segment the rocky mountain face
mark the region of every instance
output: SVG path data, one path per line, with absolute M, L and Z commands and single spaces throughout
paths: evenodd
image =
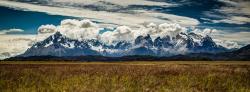
M 25 54 L 19 55 L 24 57 L 33 56 L 77 56 L 94 55 L 109 56 L 116 57 L 134 55 L 141 55 L 164 56 L 169 56 L 181 54 L 194 53 L 215 53 L 220 52 L 227 51 L 227 49 L 223 47 L 216 44 L 211 37 L 207 36 L 204 37 L 200 35 L 193 33 L 180 33 L 174 37 L 167 36 L 163 37 L 157 37 L 154 39 L 149 35 L 143 36 L 139 36 L 133 41 L 120 41 L 113 44 L 107 44 L 97 39 L 86 40 L 82 40 L 80 41 L 75 39 L 71 39 L 63 35 L 59 32 L 57 32 L 44 40 L 35 44 L 24 53 Z
M 44 40 L 45 41 L 38 42 L 35 44 L 30 48 L 23 54 L 21 56 L 56 56 L 72 56 L 89 55 L 96 55 L 100 54 L 96 51 L 91 49 L 89 43 L 81 41 L 70 39 L 62 35 L 62 34 L 58 32 L 53 35 Z

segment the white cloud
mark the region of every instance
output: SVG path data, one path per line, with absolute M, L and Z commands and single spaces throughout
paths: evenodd
M 210 20 L 214 23 L 223 23 L 236 24 L 243 24 L 250 23 L 250 18 L 246 17 L 238 16 L 232 16 L 226 19 L 216 20 Z
M 250 8 L 249 4 L 250 6 L 250 1 L 246 0 L 219 0 L 219 1 L 223 2 L 228 6 L 223 7 L 217 11 L 219 11 L 224 13 L 235 14 L 239 14 L 250 15 Z
M 144 24 L 146 25 L 139 27 L 141 28 L 132 28 L 125 26 L 121 26 L 117 28 L 117 29 L 113 31 L 109 31 L 105 32 L 102 34 L 100 34 L 102 41 L 110 43 L 120 41 L 133 41 L 139 36 L 145 36 L 149 34 L 152 38 L 153 40 L 157 37 L 162 37 L 169 36 L 174 37 L 181 32 L 186 32 L 186 28 L 185 27 L 181 27 L 179 24 L 171 23 L 167 23 L 159 24 L 159 25 L 152 23 L 148 23 L 150 24 Z
M 30 46 L 31 48 L 32 43 L 36 36 L 34 35 L 1 35 L 0 38 L 0 59 L 2 59 L 17 55 L 18 55 L 25 52 Z
M 52 0 L 49 2 L 54 2 L 58 3 L 67 4 L 71 3 L 72 4 L 78 4 L 80 3 L 84 5 L 92 5 L 99 2 L 106 2 L 114 4 L 123 6 L 134 5 L 159 5 L 172 6 L 176 4 L 172 4 L 163 2 L 158 2 L 143 0 L 125 0 L 127 1 L 121 0 Z
M 240 48 L 241 46 L 236 42 L 231 41 L 227 40 L 225 40 L 213 39 L 217 44 L 230 49 L 236 48 Z
M 12 33 L 17 33 L 25 31 L 21 29 L 8 29 L 6 30 L 2 30 L 0 31 L 0 35 Z
M 31 46 L 31 43 L 35 37 L 34 35 L 20 35 L 22 34 L 18 35 L 10 34 L 11 33 L 17 33 L 25 31 L 21 29 L 9 29 L 7 30 L 1 30 L 0 33 L 0 59 L 3 59 L 8 57 L 17 55 L 23 53 L 27 48 Z
M 169 14 L 160 13 L 156 12 L 148 11 L 144 10 L 138 11 L 135 10 L 133 14 L 129 13 L 114 12 L 100 11 L 95 11 L 83 8 L 77 7 L 57 7 L 58 6 L 50 7 L 54 5 L 47 6 L 43 6 L 31 4 L 17 2 L 9 1 L 0 1 L 0 6 L 5 6 L 14 8 L 25 9 L 31 11 L 45 12 L 51 14 L 61 15 L 78 17 L 82 17 L 91 19 L 95 21 L 99 21 L 101 25 L 99 26 L 111 25 L 115 26 L 120 25 L 124 25 L 133 27 L 137 27 L 141 24 L 145 22 L 165 23 L 166 22 L 175 22 L 185 26 L 194 26 L 199 24 L 199 21 L 195 19 L 187 17 Z M 160 3 L 158 2 L 152 3 L 152 1 L 136 0 L 129 0 L 125 2 L 121 2 L 116 0 L 111 0 L 112 2 L 127 5 L 127 2 L 129 6 L 131 3 L 140 4 L 150 4 L 154 5 L 163 4 L 165 3 Z M 81 2 L 79 1 L 73 0 L 72 2 Z M 86 3 L 88 2 L 80 1 Z M 68 1 L 66 2 L 70 2 L 72 1 Z M 92 0 L 87 0 L 90 1 Z
M 108 44 L 112 44 L 121 41 L 133 41 L 139 36 L 145 36 L 149 33 L 153 40 L 157 37 L 166 37 L 164 36 L 176 37 L 180 32 L 187 33 L 187 28 L 175 23 L 164 23 L 160 24 L 150 23 L 145 23 L 138 28 L 133 28 L 126 26 L 120 26 L 113 30 L 115 31 L 107 31 L 101 34 L 99 34 L 100 30 L 103 29 L 103 28 L 94 23 L 87 19 L 83 20 L 67 19 L 62 21 L 60 25 L 56 26 L 52 25 L 42 25 L 37 31 L 46 30 L 45 32 L 51 32 L 53 33 L 57 31 L 72 39 L 84 40 L 85 39 L 99 39 L 104 42 Z M 250 32 L 238 32 L 234 33 L 226 32 L 214 29 L 209 29 L 207 28 L 202 30 L 200 29 L 192 29 L 192 31 L 191 31 L 204 37 L 207 35 L 212 36 L 217 43 L 223 46 L 230 48 L 237 48 L 240 46 L 234 42 L 245 43 L 249 43 L 249 38 Z M 48 37 L 51 34 L 46 33 L 48 34 L 38 34 L 36 41 L 40 41 Z M 48 31 L 48 30 L 52 30 L 53 31 Z
M 49 34 L 57 32 L 56 31 L 56 26 L 49 24 L 47 25 L 41 25 L 38 29 L 38 34 L 48 34 L 49 32 Z
M 193 30 L 192 32 L 193 32 L 200 35 L 204 36 L 209 35 L 209 36 L 214 33 L 217 33 L 217 30 L 215 29 L 211 29 L 205 28 L 204 30 L 196 29 Z
M 77 20 L 65 19 L 67 20 L 63 20 L 59 26 L 57 27 L 57 31 L 59 31 L 63 34 L 71 38 L 80 40 L 87 39 L 97 39 L 100 29 L 97 25 L 97 24 L 94 23 L 89 20 L 85 19 L 86 20 L 80 20 L 82 21 Z
M 139 26 L 141 27 L 139 28 L 133 28 L 126 26 L 121 26 L 117 27 L 114 31 L 109 31 L 102 33 L 104 34 L 99 34 L 100 30 L 104 28 L 100 27 L 98 27 L 98 25 L 94 23 L 87 19 L 81 20 L 69 19 L 65 19 L 67 20 L 63 20 L 60 25 L 56 26 L 52 25 L 42 25 L 38 30 L 40 34 L 39 36 L 45 36 L 45 38 L 57 31 L 61 32 L 61 33 L 70 38 L 75 39 L 81 40 L 86 39 L 100 39 L 105 42 L 110 43 L 110 42 L 125 41 L 133 41 L 136 37 L 141 36 L 139 35 L 145 36 L 148 34 L 150 34 L 151 35 L 153 39 L 157 37 L 163 37 L 167 35 L 174 37 L 181 32 L 186 32 L 187 29 L 185 27 L 181 27 L 179 24 L 173 23 L 165 23 L 157 25 L 158 24 L 151 23 Z M 38 38 L 41 39 L 42 37 Z
M 245 17 L 247 16 L 245 15 L 250 16 L 250 1 L 242 0 L 218 0 L 221 2 L 226 4 L 227 5 L 218 9 L 215 9 L 214 11 L 222 13 L 224 15 L 220 15 L 214 14 L 211 12 L 207 12 L 204 14 L 210 17 L 221 18 L 223 18 L 218 20 L 213 20 L 210 22 L 217 23 L 221 23 L 238 24 L 243 24 L 250 23 L 250 19 L 249 17 Z
M 57 26 L 53 25 L 41 25 L 38 29 L 38 35 L 36 40 L 39 41 L 40 41 L 46 38 L 52 34 L 53 34 L 58 31 L 59 31 L 66 36 L 73 39 L 83 40 L 84 39 L 97 39 L 99 35 L 99 32 L 101 28 L 99 28 L 97 24 L 94 23 L 87 19 L 83 20 L 69 19 L 65 19 L 67 20 L 62 20 L 60 25 Z
M 211 35 L 215 40 L 216 38 L 218 43 L 224 42 L 229 44 L 229 45 L 233 43 L 236 44 L 236 43 L 246 45 L 246 44 L 250 44 L 250 32 L 235 32 L 231 33 L 233 32 L 229 32 L 218 30 L 217 31 L 211 34 Z M 241 45 L 237 46 L 235 47 L 240 47 Z M 219 42 L 220 41 L 222 42 Z
M 41 40 L 47 37 L 57 31 L 61 32 L 63 34 L 68 37 L 72 39 L 84 40 L 85 39 L 98 39 L 102 40 L 102 41 L 110 44 L 113 43 L 120 41 L 133 41 L 139 36 L 145 36 L 149 33 L 154 40 L 157 37 L 163 37 L 168 35 L 169 36 L 174 37 L 181 32 L 187 33 L 186 32 L 186 28 L 179 25 L 180 24 L 172 23 L 166 23 L 158 24 L 150 23 L 142 25 L 138 28 L 133 28 L 126 26 L 120 26 L 113 30 L 115 31 L 107 31 L 101 34 L 99 34 L 100 30 L 104 28 L 100 27 L 96 24 L 87 19 L 82 20 L 68 19 L 67 19 L 62 21 L 60 25 L 56 26 L 52 25 L 43 25 L 38 29 L 39 33 L 38 36 L 37 41 Z

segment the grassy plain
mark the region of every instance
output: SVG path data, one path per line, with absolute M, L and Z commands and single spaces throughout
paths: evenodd
M 36 62 L 24 62 L 19 61 L 15 62 L 0 62 L 0 92 L 205 92 L 250 92 L 250 62 L 233 62 L 213 61 L 207 62 L 199 61 L 189 62 L 191 61 L 179 62 L 172 61 L 164 62 L 158 62 L 154 61 L 150 62 L 48 62 L 44 61 Z

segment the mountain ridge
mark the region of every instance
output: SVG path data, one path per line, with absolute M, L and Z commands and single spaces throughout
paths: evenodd
M 164 56 L 169 56 L 181 54 L 204 52 L 211 53 L 222 52 L 227 50 L 227 49 L 221 46 L 216 44 L 212 39 L 211 37 L 207 36 L 200 38 L 200 43 L 194 41 L 192 37 L 187 34 L 183 33 L 181 33 L 172 38 L 168 36 L 162 37 L 157 37 L 156 39 L 152 39 L 150 35 L 149 34 L 145 36 L 138 36 L 135 40 L 131 42 L 125 41 L 120 41 L 115 44 L 111 44 L 111 45 L 105 43 L 97 39 L 83 40 L 80 41 L 76 39 L 71 39 L 58 32 L 55 33 L 44 40 L 36 43 L 24 53 L 18 56 L 26 57 L 33 56 L 71 56 L 94 55 L 99 55 L 111 57 L 117 57 L 133 55 L 141 55 Z

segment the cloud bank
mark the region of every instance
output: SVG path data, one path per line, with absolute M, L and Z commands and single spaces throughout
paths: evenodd
M 105 33 L 100 33 L 100 30 L 102 30 L 105 28 L 99 26 L 95 23 L 87 19 L 82 20 L 70 19 L 66 19 L 61 22 L 61 24 L 57 26 L 53 25 L 43 25 L 38 28 L 38 32 L 37 41 L 40 41 L 55 33 L 56 32 L 60 32 L 64 35 L 72 39 L 76 39 L 81 41 L 84 40 L 93 39 L 97 39 L 102 41 L 108 44 L 114 44 L 121 41 L 125 41 L 130 42 L 128 41 L 133 41 L 139 36 L 145 36 L 149 34 L 152 38 L 153 40 L 157 38 L 157 37 L 161 37 L 170 36 L 170 38 L 175 37 L 182 32 L 187 34 L 192 32 L 196 34 L 200 35 L 204 37 L 207 35 L 212 36 L 217 43 L 225 47 L 230 48 L 237 48 L 240 46 L 232 39 L 234 38 L 240 37 L 241 36 L 237 36 L 233 37 L 221 31 L 213 29 L 207 29 L 209 28 L 203 29 L 191 29 L 191 30 L 186 27 L 182 27 L 180 24 L 174 23 L 164 23 L 160 24 L 152 23 L 146 23 L 138 28 L 132 28 L 128 26 L 119 26 L 114 28 L 113 30 L 104 32 Z M 224 39 L 223 39 L 226 35 L 228 39 Z M 194 39 L 195 41 L 199 41 L 199 39 Z M 184 35 L 180 35 L 184 37 L 186 36 Z M 233 38 L 231 39 L 228 38 L 231 37 Z
M 32 44 L 36 37 L 36 35 L 0 35 L 0 60 L 3 59 L 14 56 L 24 53 L 28 48 L 32 46 Z
M 187 30 L 185 27 L 181 27 L 179 24 L 173 23 L 168 23 L 158 24 L 150 23 L 143 25 L 140 26 L 140 28 L 131 28 L 128 26 L 121 26 L 117 27 L 112 31 L 107 31 L 101 34 L 100 35 L 100 30 L 104 28 L 100 27 L 98 27 L 98 25 L 87 19 L 83 20 L 68 19 L 64 20 L 63 20 L 60 25 L 56 26 L 52 25 L 43 25 L 38 28 L 38 35 L 41 36 L 49 35 L 53 34 L 58 31 L 59 32 L 72 39 L 82 40 L 91 39 L 98 39 L 111 44 L 112 43 L 120 41 L 132 41 L 136 39 L 136 37 L 141 36 L 145 36 L 149 34 L 151 35 L 154 40 L 157 37 L 163 37 L 168 35 L 169 36 L 174 37 L 181 32 L 185 32 L 185 34 Z

